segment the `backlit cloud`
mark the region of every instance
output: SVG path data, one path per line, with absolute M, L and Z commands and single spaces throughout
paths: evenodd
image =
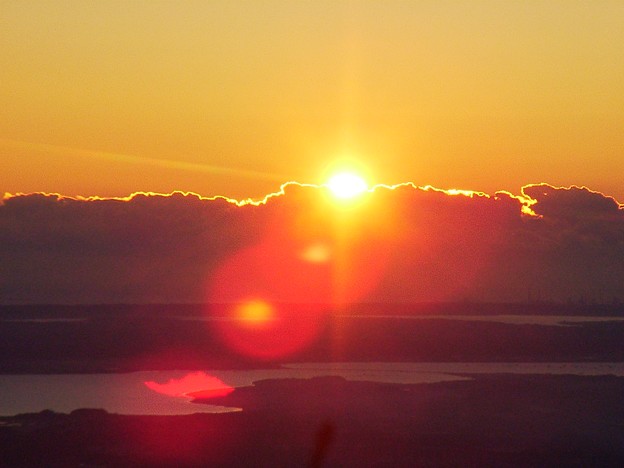
M 261 300 L 274 304 L 283 302 L 328 303 L 359 301 L 397 301 L 470 300 L 517 301 L 530 297 L 563 301 L 624 299 L 624 209 L 612 197 L 582 187 L 561 188 L 543 184 L 525 186 L 519 196 L 503 192 L 491 195 L 477 192 L 444 190 L 407 184 L 377 187 L 346 203 L 338 203 L 327 187 L 289 183 L 260 201 L 237 201 L 221 197 L 204 198 L 192 193 L 155 194 L 142 192 L 125 198 L 71 198 L 53 194 L 6 194 L 0 206 L 0 295 L 1 303 L 238 302 Z

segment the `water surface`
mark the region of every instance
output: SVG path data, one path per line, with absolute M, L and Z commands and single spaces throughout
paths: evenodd
M 67 413 L 80 408 L 101 408 L 111 413 L 133 415 L 174 415 L 239 411 L 239 408 L 191 403 L 191 398 L 175 398 L 155 392 L 146 386 L 145 382 L 165 383 L 172 379 L 183 379 L 190 371 L 143 371 L 139 372 L 112 374 L 15 375 L 0 375 L 0 415 L 7 416 L 23 413 L 39 412 L 48 409 L 58 412 Z M 364 381 L 403 384 L 423 384 L 448 381 L 469 380 L 471 374 L 525 374 L 558 375 L 568 374 L 586 376 L 612 375 L 624 378 L 624 363 L 400 363 L 372 362 L 362 363 L 345 362 L 341 363 L 291 363 L 275 369 L 209 370 L 203 371 L 234 388 L 249 386 L 260 380 L 293 378 L 302 379 L 324 376 L 339 376 L 351 381 Z

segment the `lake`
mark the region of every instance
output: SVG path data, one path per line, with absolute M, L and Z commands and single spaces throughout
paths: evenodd
M 12 375 L 0 375 L 0 416 L 9 416 L 22 413 L 40 412 L 47 409 L 66 414 L 79 408 L 102 408 L 110 413 L 132 415 L 176 415 L 241 411 L 241 408 L 191 403 L 192 397 L 182 395 L 174 397 L 149 389 L 145 382 L 156 383 L 165 388 L 168 382 L 180 382 L 190 375 L 204 374 L 205 385 L 197 388 L 197 379 L 189 392 L 210 392 L 222 383 L 234 389 L 252 385 L 259 380 L 274 379 L 307 379 L 324 376 L 339 376 L 351 381 L 363 381 L 402 384 L 423 384 L 439 382 L 469 380 L 471 374 L 517 374 L 562 375 L 567 374 L 583 376 L 613 375 L 624 378 L 624 362 L 576 363 L 436 363 L 339 362 L 335 363 L 297 363 L 283 364 L 281 368 L 269 369 L 185 371 L 145 371 L 125 373 L 94 374 Z

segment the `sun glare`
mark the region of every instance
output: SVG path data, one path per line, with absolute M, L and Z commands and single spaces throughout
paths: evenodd
M 344 172 L 333 175 L 329 180 L 326 185 L 328 187 L 335 197 L 342 199 L 348 199 L 353 198 L 365 192 L 368 188 L 367 183 L 359 176 L 355 174 L 347 172 Z

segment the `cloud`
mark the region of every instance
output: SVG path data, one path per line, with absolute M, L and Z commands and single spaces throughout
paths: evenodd
M 624 299 L 624 209 L 611 197 L 581 187 L 560 188 L 545 184 L 527 185 L 519 197 L 502 191 L 491 196 L 480 192 L 450 191 L 405 184 L 378 187 L 352 201 L 337 201 L 325 187 L 290 183 L 261 201 L 237 201 L 221 197 L 204 198 L 192 193 L 155 194 L 142 192 L 125 198 L 73 198 L 52 194 L 6 195 L 0 207 L 0 303 L 75 303 L 208 302 L 266 300 L 271 303 L 290 302 L 410 301 L 461 300 L 519 301 L 529 296 L 562 301 L 581 298 L 599 300 Z
M 585 187 L 579 187 L 573 186 L 568 188 L 556 187 L 546 184 L 534 184 L 523 187 L 522 193 L 537 202 L 537 213 L 556 220 L 577 220 L 581 222 L 593 222 L 603 219 L 616 219 L 622 216 L 623 209 L 614 198 L 605 195 L 599 192 L 592 191 Z

